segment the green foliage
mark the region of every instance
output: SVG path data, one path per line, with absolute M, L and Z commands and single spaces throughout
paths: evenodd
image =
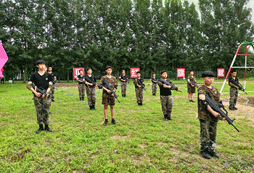
M 70 74 L 73 67 L 91 67 L 97 71 L 101 71 L 107 65 L 113 66 L 116 71 L 133 67 L 139 67 L 145 72 L 158 71 L 163 69 L 173 71 L 180 67 L 185 67 L 187 71 L 193 69 L 202 71 L 208 69 L 215 70 L 219 67 L 228 68 L 237 47 L 242 41 L 252 41 L 253 25 L 250 20 L 250 9 L 244 6 L 248 0 L 238 0 L 234 1 L 228 0 L 221 1 L 217 0 L 200 0 L 199 4 L 201 15 L 200 19 L 194 4 L 190 4 L 187 0 L 182 1 L 176 0 L 77 0 L 17 0 L 13 1 L 0 0 L 0 7 L 0 39 L 9 57 L 5 70 L 7 74 L 13 71 L 31 72 L 35 70 L 34 62 L 39 59 L 44 59 L 55 69 L 57 74 Z

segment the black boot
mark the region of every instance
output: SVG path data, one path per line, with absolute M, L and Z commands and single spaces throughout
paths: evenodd
M 171 118 L 171 114 L 167 114 L 168 116 L 168 120 L 174 120 Z
M 92 109 L 93 111 L 93 106 L 89 106 L 91 111 Z
M 108 122 L 108 118 L 107 120 L 106 118 L 103 124 L 105 126 L 106 126 Z
M 52 102 L 55 102 L 54 98 L 53 100 L 52 98 Z
M 52 132 L 52 129 L 49 128 L 48 125 L 45 124 L 45 130 L 51 132 Z
M 82 99 L 82 97 L 80 97 L 80 102 Z
M 168 119 L 168 117 L 166 113 L 164 116 L 164 120 L 167 121 Z
M 211 157 L 207 151 L 208 150 L 205 150 L 201 152 L 202 156 L 207 159 L 211 159 Z
M 124 94 L 122 94 L 122 97 L 124 97 Z
M 39 128 L 36 132 L 36 134 L 40 133 L 43 129 L 43 124 L 39 124 Z
M 140 106 L 142 106 L 143 105 L 141 101 Z
M 83 102 L 84 101 L 84 97 L 82 97 Z
M 218 154 L 213 151 L 208 151 L 208 154 L 212 157 L 219 158 L 219 154 Z
M 93 110 L 96 110 L 95 105 L 93 105 Z
M 114 118 L 112 118 L 112 123 L 115 124 L 116 124 L 116 122 Z

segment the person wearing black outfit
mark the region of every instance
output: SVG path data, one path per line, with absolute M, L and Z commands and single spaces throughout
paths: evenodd
M 167 79 L 167 73 L 164 69 L 162 72 L 161 70 L 161 79 L 159 79 L 158 84 L 160 88 L 160 98 L 162 109 L 163 114 L 164 116 L 164 120 L 172 120 L 171 115 L 173 104 L 173 98 L 171 92 L 173 84 L 170 80 Z M 163 80 L 167 82 L 172 84 L 172 86 L 167 86 L 169 85 L 164 84 Z M 178 91 L 180 91 L 177 87 L 173 88 Z
M 95 87 L 97 86 L 96 81 L 96 79 L 94 75 L 92 75 L 92 70 L 89 66 L 87 69 L 87 74 L 85 76 L 86 90 L 88 102 L 88 104 L 90 108 L 90 110 L 96 110 L 95 106 L 96 100 L 96 92 Z
M 78 82 L 79 83 L 78 88 L 80 101 L 84 100 L 85 94 L 85 77 L 83 75 L 83 70 L 79 70 L 79 73 L 81 74 L 78 75 L 76 79 Z
M 122 70 L 122 74 L 119 78 L 119 79 L 121 82 L 121 89 L 122 97 L 126 97 L 127 84 L 128 80 L 127 76 L 125 74 L 125 70 Z
M 45 130 L 51 132 L 53 131 L 48 126 L 50 121 L 49 118 L 49 110 L 51 99 L 49 98 L 50 94 L 49 94 L 53 84 L 53 80 L 51 75 L 46 72 L 45 71 L 45 61 L 41 60 L 40 60 L 36 62 L 37 68 L 38 66 L 39 71 L 32 74 L 27 84 L 27 88 L 33 92 L 34 96 L 34 102 L 37 114 L 37 123 L 39 124 L 39 128 L 36 132 L 37 134 L 41 132 L 43 129 L 43 124 L 45 124 Z M 33 82 L 35 86 L 33 88 Z

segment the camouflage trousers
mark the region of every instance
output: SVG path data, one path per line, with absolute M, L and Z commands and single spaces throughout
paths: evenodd
M 85 87 L 86 89 L 85 84 L 80 84 L 78 85 L 79 97 L 85 97 Z
M 142 103 L 143 101 L 143 89 L 141 88 L 135 88 L 136 95 L 137 101 L 137 103 Z
M 121 82 L 121 93 L 122 95 L 126 95 L 127 83 L 128 82 Z
M 230 98 L 229 105 L 230 103 L 229 108 L 234 108 L 236 104 L 238 97 L 238 89 L 234 88 L 230 88 Z
M 215 153 L 215 146 L 217 130 L 217 122 L 212 122 L 200 119 L 200 134 L 201 148 L 201 152 L 203 152 L 205 150 L 212 152 L 213 150 Z
M 49 98 L 39 98 L 35 96 L 34 98 L 34 102 L 37 114 L 37 123 L 39 124 L 43 124 L 43 123 L 47 125 L 48 125 L 50 121 L 49 118 L 49 110 L 51 103 L 51 99 Z
M 155 96 L 157 89 L 157 84 L 154 84 L 153 82 L 152 87 L 152 94 L 154 94 Z
M 96 102 L 96 92 L 95 87 L 93 87 L 87 86 L 86 89 L 87 97 L 88 101 L 88 105 L 90 106 L 94 106 Z
M 53 83 L 52 88 L 50 92 L 50 96 L 51 100 L 54 100 L 55 87 L 55 83 L 54 85 Z
M 172 95 L 167 96 L 163 96 L 161 95 L 160 97 L 162 109 L 163 115 L 167 115 L 166 114 L 170 115 L 172 111 L 173 103 L 173 99 Z

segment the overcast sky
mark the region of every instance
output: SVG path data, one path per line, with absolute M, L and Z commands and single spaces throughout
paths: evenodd
M 252 18 L 252 22 L 254 25 L 254 1 L 253 0 L 249 0 L 249 4 L 248 2 L 247 7 L 252 8 L 252 13 L 251 11 Z M 191 4 L 193 1 L 198 11 L 198 1 L 200 0 L 188 0 Z

